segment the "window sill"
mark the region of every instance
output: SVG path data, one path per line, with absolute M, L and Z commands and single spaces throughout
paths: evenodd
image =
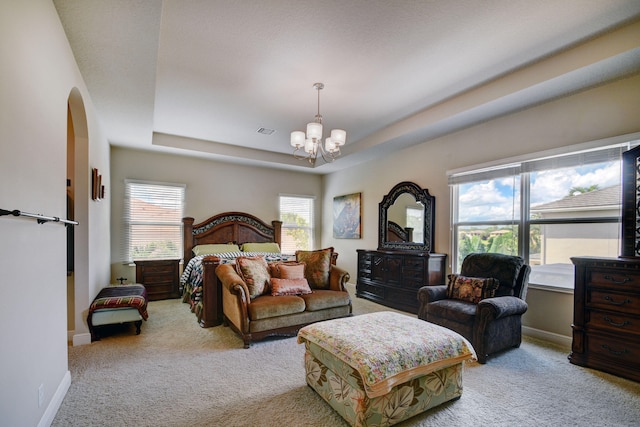
M 572 295 L 574 293 L 574 289 L 565 287 L 548 285 L 529 283 L 528 288 L 532 289 L 541 290 L 552 292 L 563 293 Z

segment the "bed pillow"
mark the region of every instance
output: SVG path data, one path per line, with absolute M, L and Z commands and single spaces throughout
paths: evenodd
M 244 243 L 240 249 L 244 252 L 254 252 L 275 253 L 279 253 L 281 252 L 280 248 L 278 244 L 274 242 L 265 242 L 263 243 Z
M 271 295 L 275 296 L 292 295 L 300 295 L 313 293 L 306 279 L 304 278 L 291 279 L 287 279 L 271 278 Z
M 447 298 L 456 299 L 471 302 L 476 304 L 482 300 L 482 299 L 494 297 L 496 289 L 498 288 L 499 282 L 497 279 L 491 278 L 484 278 L 468 277 L 456 274 L 448 275 L 449 281 L 447 287 Z
M 210 254 L 217 254 L 233 252 L 239 252 L 240 248 L 235 244 L 204 244 L 195 246 L 192 250 L 195 256 L 205 255 Z
M 331 260 L 333 252 L 333 247 L 312 251 L 296 251 L 296 260 L 299 262 L 303 262 L 306 264 L 305 271 L 305 276 L 309 284 L 312 289 L 329 289 L 330 285 L 329 276 L 330 276 Z
M 270 277 L 268 265 L 264 257 L 260 256 L 256 256 L 254 257 L 236 257 L 236 270 L 244 281 L 248 288 L 251 299 L 261 295 L 270 293 Z

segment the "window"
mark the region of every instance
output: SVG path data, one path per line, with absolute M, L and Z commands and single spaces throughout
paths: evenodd
M 166 259 L 181 259 L 183 254 L 182 229 L 182 220 L 184 208 L 185 185 L 157 183 L 129 180 L 125 180 L 125 205 L 124 209 L 125 235 L 125 249 L 124 260 L 128 262 L 135 260 Z
M 314 197 L 306 196 L 300 196 L 280 195 L 279 200 L 280 219 L 283 223 L 282 228 L 282 240 L 281 249 L 284 254 L 293 254 L 297 250 L 312 250 L 313 246 L 314 226 Z
M 405 224 L 407 224 L 407 227 L 413 229 L 412 237 L 412 241 L 418 243 L 424 243 L 422 236 L 424 236 L 423 232 L 424 218 L 424 209 L 420 207 L 406 207 L 406 219 Z
M 452 197 L 452 214 L 453 270 L 458 271 L 464 257 L 471 252 L 491 252 L 522 256 L 531 267 L 530 284 L 535 285 L 573 289 L 574 282 L 571 256 L 592 256 L 615 257 L 620 254 L 621 234 L 621 154 L 633 143 L 626 143 L 597 149 L 542 158 L 449 175 Z

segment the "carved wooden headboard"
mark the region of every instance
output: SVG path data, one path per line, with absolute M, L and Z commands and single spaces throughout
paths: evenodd
M 247 243 L 275 242 L 281 245 L 281 230 L 282 222 L 274 220 L 270 225 L 250 214 L 239 212 L 225 212 L 214 216 L 198 224 L 194 224 L 194 218 L 190 217 L 183 218 L 184 261 L 185 266 L 193 256 L 192 250 L 196 245 L 207 244 L 219 244 L 234 243 L 240 245 Z

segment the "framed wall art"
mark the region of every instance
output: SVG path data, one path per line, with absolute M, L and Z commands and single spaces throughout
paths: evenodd
M 333 237 L 343 239 L 361 239 L 361 193 L 354 193 L 347 195 L 334 197 L 333 208 Z

